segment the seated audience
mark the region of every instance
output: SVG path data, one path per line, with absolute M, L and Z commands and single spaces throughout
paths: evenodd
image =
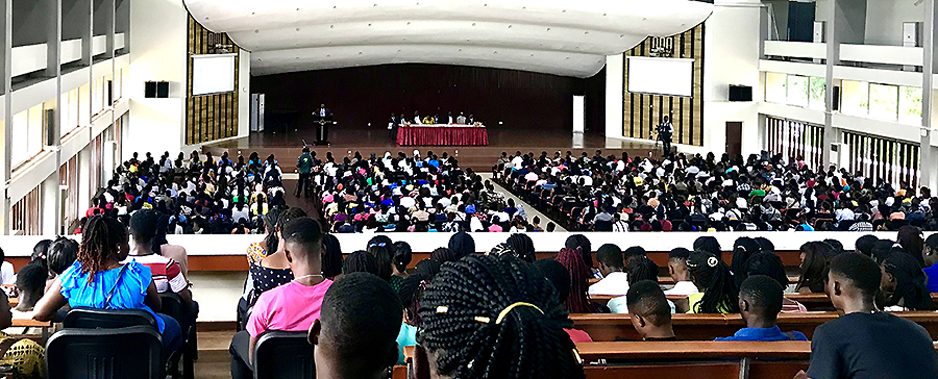
M 322 264 L 323 275 L 324 275 L 326 279 L 333 280 L 337 277 L 342 274 L 343 257 L 340 243 L 334 235 L 330 234 L 324 234 L 323 239 Z
M 534 265 L 553 286 L 557 291 L 557 296 L 562 304 L 569 298 L 570 284 L 570 276 L 568 271 L 561 264 L 554 260 L 548 259 L 535 261 Z M 569 328 L 564 328 L 573 342 L 591 342 L 592 339 L 587 332 L 581 330 Z
M 797 289 L 797 293 L 820 293 L 824 292 L 826 277 L 830 260 L 836 255 L 833 248 L 829 245 L 823 242 L 810 242 L 801 246 L 801 263 L 799 269 L 800 273 L 800 277 Z
M 5 254 L 2 248 L 0 248 L 0 267 L 0 284 L 7 285 L 15 285 L 16 280 L 15 276 L 16 276 L 13 265 L 5 259 Z
M 746 263 L 750 257 L 760 252 L 760 245 L 753 238 L 747 237 L 738 237 L 734 243 L 731 263 L 730 267 L 734 275 L 734 279 L 737 286 L 740 286 L 745 277 L 744 273 L 746 265 Z
M 378 263 L 374 256 L 365 251 L 356 251 L 351 254 L 343 261 L 342 274 L 346 275 L 357 272 L 363 272 L 370 273 L 377 276 L 379 271 Z
M 264 257 L 255 263 L 249 264 L 249 276 L 253 282 L 252 289 L 248 302 L 252 307 L 260 295 L 269 290 L 289 282 L 294 278 L 289 261 L 286 257 L 285 249 L 282 233 L 284 226 L 291 221 L 301 218 L 306 218 L 306 213 L 302 209 L 294 207 L 284 210 L 276 221 L 275 231 L 279 240 L 276 244 L 277 249 L 272 252 L 268 251 L 268 255 Z M 271 245 L 271 241 L 267 241 L 268 249 Z
M 519 258 L 528 262 L 534 262 L 536 259 L 536 253 L 533 241 L 530 236 L 524 233 L 514 233 L 506 239 L 506 244 L 510 246 L 517 254 Z
M 583 257 L 579 249 L 575 250 L 568 248 L 564 248 L 560 252 L 554 259 L 559 263 L 567 270 L 569 277 L 569 286 L 570 290 L 565 302 L 566 309 L 571 313 L 593 313 L 597 311 L 596 307 L 590 302 L 588 294 L 588 282 L 591 277 L 590 269 L 583 260 Z
M 398 297 L 386 281 L 368 273 L 354 273 L 343 276 L 330 286 L 322 300 L 321 318 L 313 321 L 308 337 L 314 351 L 316 374 L 318 378 L 352 379 L 365 378 L 382 379 L 387 377 L 388 369 L 398 361 L 398 348 L 395 339 L 400 327 L 398 318 L 402 313 L 402 307 Z
M 760 253 L 753 256 L 747 261 L 743 279 L 757 275 L 763 275 L 776 280 L 784 289 L 788 284 L 788 277 L 780 257 L 772 253 Z M 783 303 L 781 313 L 803 313 L 807 312 L 807 308 L 802 304 L 783 296 Z
M 716 341 L 784 341 L 795 340 L 806 341 L 807 339 L 803 333 L 796 331 L 783 333 L 776 324 L 777 316 L 781 312 L 784 298 L 783 287 L 774 279 L 761 275 L 747 277 L 741 284 L 739 295 L 739 306 L 741 315 L 747 326 L 730 337 L 717 338 Z
M 926 238 L 924 247 L 922 252 L 923 260 L 925 266 L 924 271 L 927 276 L 927 287 L 930 293 L 938 293 L 938 232 L 930 235 Z
M 10 367 L 11 378 L 18 379 L 38 379 L 46 377 L 44 357 L 45 351 L 43 347 L 34 341 L 26 338 L 16 339 L 0 331 L 0 366 Z M 0 291 L 0 330 L 11 328 L 13 316 L 9 306 L 9 299 L 4 291 Z
M 584 378 L 582 362 L 574 344 L 563 328 L 572 326 L 555 289 L 530 264 L 514 259 L 504 259 L 481 255 L 470 255 L 458 261 L 444 266 L 422 297 L 420 312 L 423 321 L 421 332 L 418 337 L 419 347 L 426 350 L 432 377 L 473 378 L 496 376 L 507 378 Z M 480 294 L 478 288 L 489 289 L 488 293 Z
M 926 286 L 927 279 L 919 264 L 912 255 L 904 252 L 896 252 L 891 254 L 881 263 L 882 271 L 881 291 L 883 299 L 882 305 L 886 311 L 935 310 L 935 305 Z
M 282 285 L 264 292 L 258 299 L 250 315 L 245 331 L 238 332 L 232 340 L 230 348 L 232 378 L 237 379 L 253 377 L 251 364 L 255 345 L 260 335 L 269 330 L 290 331 L 308 331 L 314 320 L 319 319 L 323 297 L 333 282 L 324 278 L 321 267 L 322 232 L 317 221 L 301 217 L 292 220 L 280 229 L 281 239 L 279 247 L 285 256 L 292 274 L 292 280 Z
M 79 249 L 79 245 L 77 241 L 66 237 L 58 237 L 50 246 L 47 258 L 50 278 L 47 281 L 44 293 L 48 292 L 57 277 L 59 276 L 76 261 Z
M 871 259 L 861 254 L 845 253 L 831 259 L 827 290 L 834 307 L 846 315 L 826 323 L 816 329 L 811 342 L 811 359 L 807 373 L 800 373 L 796 378 L 826 379 L 847 378 L 875 378 L 885 374 L 893 378 L 934 378 L 938 369 L 938 356 L 929 333 L 921 326 L 915 323 L 879 310 L 874 302 L 881 283 L 881 268 Z
M 690 255 L 687 263 L 693 283 L 703 292 L 688 295 L 689 308 L 687 313 L 738 313 L 738 290 L 735 284 L 731 270 L 725 263 L 716 256 L 706 252 L 696 251 Z
M 589 286 L 588 293 L 591 295 L 623 295 L 628 292 L 629 284 L 628 276 L 624 271 L 623 255 L 620 249 L 614 244 L 605 244 L 597 250 L 596 257 L 599 271 L 603 278 L 600 281 Z
M 644 280 L 634 282 L 626 295 L 628 311 L 632 324 L 640 336 L 646 341 L 677 341 L 671 322 L 672 309 L 664 293 L 656 281 Z
M 687 265 L 687 260 L 692 252 L 683 248 L 677 248 L 669 252 L 668 263 L 668 269 L 670 277 L 676 282 L 673 287 L 663 292 L 667 295 L 688 295 L 700 292 L 691 280 L 689 271 Z
M 43 297 L 49 270 L 37 261 L 33 261 L 22 268 L 16 278 L 16 287 L 19 294 L 19 302 L 15 309 L 18 311 L 25 312 L 31 311 L 38 302 Z
M 122 264 L 129 252 L 127 231 L 116 219 L 99 216 L 92 216 L 83 227 L 82 242 L 75 262 L 57 278 L 50 289 L 38 303 L 33 318 L 40 321 L 50 321 L 57 311 L 64 306 L 104 309 L 142 309 L 152 314 L 157 322 L 158 330 L 162 336 L 164 352 L 177 351 L 182 345 L 181 329 L 178 322 L 166 314 L 156 313 L 152 309 L 161 309 L 161 301 L 149 268 L 135 261 Z

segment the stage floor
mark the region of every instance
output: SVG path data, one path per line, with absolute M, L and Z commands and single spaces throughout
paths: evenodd
M 389 137 L 386 129 L 357 129 L 337 127 L 330 131 L 330 146 L 313 146 L 319 157 L 324 157 L 326 151 L 332 151 L 338 158 L 350 152 L 359 152 L 366 157 L 373 153 L 380 156 L 386 151 L 396 152 L 402 151 L 409 155 L 417 148 L 425 155 L 428 150 L 440 155 L 444 152 L 457 156 L 461 166 L 488 171 L 502 151 L 512 154 L 519 149 L 522 153 L 547 151 L 551 154 L 556 151 L 571 151 L 576 155 L 585 150 L 591 157 L 597 149 L 601 149 L 604 155 L 611 154 L 618 156 L 625 150 L 632 156 L 638 155 L 646 156 L 660 152 L 652 142 L 638 142 L 615 140 L 616 148 L 609 149 L 605 138 L 599 134 L 585 133 L 581 139 L 575 138 L 570 131 L 542 129 L 515 129 L 492 127 L 488 128 L 489 146 L 399 146 Z M 312 144 L 315 140 L 314 130 L 310 128 L 286 132 L 278 131 L 253 132 L 247 137 L 203 145 L 203 150 L 218 154 L 226 150 L 233 158 L 240 152 L 247 156 L 255 150 L 263 158 L 272 153 L 284 164 L 300 154 L 304 142 Z M 288 173 L 293 171 L 289 165 L 283 167 Z

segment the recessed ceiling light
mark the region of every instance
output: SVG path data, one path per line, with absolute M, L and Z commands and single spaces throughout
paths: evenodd
M 255 31 L 255 33 L 259 33 L 259 29 L 255 29 L 254 33 Z
M 300 28 L 297 28 L 294 30 L 299 31 L 300 31 Z

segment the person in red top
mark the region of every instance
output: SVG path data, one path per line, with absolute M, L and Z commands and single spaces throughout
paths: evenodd
M 280 234 L 280 242 L 294 277 L 292 281 L 264 292 L 255 303 L 248 320 L 245 331 L 238 332 L 233 338 L 229 350 L 231 354 L 231 379 L 253 378 L 253 371 L 251 365 L 255 345 L 261 334 L 269 330 L 290 331 L 308 331 L 315 320 L 319 319 L 323 300 L 327 291 L 333 282 L 322 275 L 322 260 L 321 256 L 323 233 L 317 221 L 304 217 L 290 221 L 284 226 Z

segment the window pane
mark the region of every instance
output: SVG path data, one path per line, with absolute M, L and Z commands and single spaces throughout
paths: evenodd
M 28 114 L 27 145 L 27 158 L 33 157 L 41 151 L 43 144 L 44 119 L 43 114 L 44 108 L 42 103 L 29 109 Z
M 84 84 L 79 89 L 79 125 L 90 125 L 90 113 L 91 109 L 89 106 L 91 100 L 90 93 L 90 84 Z
M 804 107 L 808 107 L 808 77 L 793 75 L 788 75 L 788 104 Z
M 901 93 L 899 107 L 900 112 L 899 113 L 900 122 L 917 125 L 921 125 L 922 119 L 921 115 L 922 109 L 922 97 L 923 95 L 921 87 L 908 87 L 904 86 L 900 88 Z
M 786 103 L 786 74 L 773 73 L 769 72 L 766 75 L 766 89 L 765 98 L 766 102 L 770 102 L 784 104 Z
M 810 83 L 809 94 L 810 108 L 823 110 L 826 109 L 826 82 L 824 78 L 816 77 L 810 77 Z
M 14 165 L 14 166 L 24 161 L 28 158 L 27 153 L 27 142 L 28 116 L 28 111 L 23 111 L 13 116 L 12 142 L 11 147 L 11 159 Z
M 79 91 L 77 88 L 69 91 L 69 100 L 68 105 L 70 109 L 69 114 L 70 116 L 68 124 L 68 130 L 70 131 L 78 127 L 79 123 L 79 115 L 80 111 L 79 98 Z
M 868 100 L 868 83 L 857 81 L 843 80 L 841 86 L 842 90 L 841 107 L 843 113 L 846 114 L 858 116 L 863 116 L 868 114 L 868 109 L 867 104 Z
M 869 96 L 870 102 L 870 116 L 885 120 L 896 120 L 898 107 L 897 103 L 898 99 L 898 86 L 871 83 Z

